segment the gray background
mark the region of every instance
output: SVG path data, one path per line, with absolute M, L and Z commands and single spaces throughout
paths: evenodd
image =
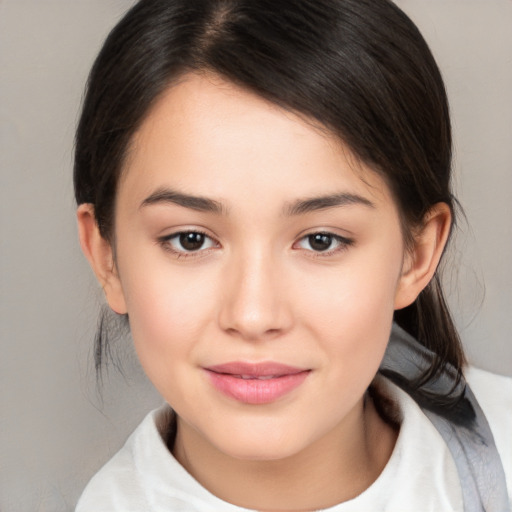
M 85 77 L 104 36 L 131 2 L 119 0 L 0 0 L 0 256 L 1 262 L 0 331 L 0 508 L 1 512 L 71 511 L 82 488 L 99 466 L 114 453 L 146 412 L 161 402 L 133 359 L 129 342 L 122 343 L 120 358 L 124 360 L 125 377 L 113 370 L 104 381 L 102 397 L 96 388 L 91 353 L 97 310 L 103 299 L 77 244 L 71 173 L 73 133 Z M 469 221 L 461 225 L 446 277 L 451 303 L 471 361 L 478 366 L 512 376 L 512 207 L 512 2 L 508 0 L 399 0 L 399 4 L 414 19 L 430 43 L 445 76 L 452 107 L 456 144 L 456 187 Z

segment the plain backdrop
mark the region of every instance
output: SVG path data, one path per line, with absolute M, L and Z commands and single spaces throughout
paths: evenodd
M 96 386 L 91 351 L 101 293 L 78 247 L 72 193 L 72 154 L 73 134 L 86 75 L 105 35 L 131 4 L 131 0 L 0 0 L 0 252 L 1 264 L 0 343 L 0 511 L 5 512 L 71 511 L 89 477 L 118 449 L 146 412 L 160 404 L 160 398 L 148 383 L 133 356 L 129 340 L 119 342 L 118 353 L 123 364 L 124 376 L 113 367 L 103 381 L 101 394 Z M 415 20 L 429 42 L 443 72 L 447 84 L 453 115 L 456 155 L 456 189 L 467 216 L 451 253 L 446 280 L 454 313 L 472 364 L 512 376 L 512 0 L 399 0 L 399 4 Z

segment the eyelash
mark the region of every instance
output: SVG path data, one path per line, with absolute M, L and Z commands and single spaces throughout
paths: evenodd
M 187 230 L 176 232 L 158 239 L 158 243 L 167 251 L 172 253 L 178 258 L 198 257 L 203 255 L 212 248 L 220 245 L 213 238 L 203 231 L 195 229 L 193 230 Z M 201 248 L 197 250 L 181 250 L 175 249 L 172 245 L 172 240 L 177 239 L 179 242 L 179 238 L 184 235 L 202 235 L 205 241 L 208 240 L 212 242 L 212 246 L 205 249 Z
M 316 258 L 321 257 L 328 257 L 342 252 L 346 250 L 354 244 L 354 240 L 326 231 L 319 231 L 315 232 L 309 233 L 300 238 L 299 241 L 294 244 L 294 246 L 304 241 L 309 241 L 311 246 L 311 237 L 320 236 L 325 237 L 329 237 L 333 241 L 337 242 L 337 246 L 333 249 L 327 249 L 323 251 L 318 251 L 306 249 L 307 252 L 312 252 L 311 256 Z
M 158 239 L 158 243 L 167 251 L 172 253 L 178 258 L 198 257 L 203 255 L 211 249 L 219 246 L 219 243 L 202 230 L 193 230 L 181 231 L 167 235 Z M 354 244 L 354 240 L 326 231 L 317 231 L 302 236 L 298 241 L 293 244 L 292 248 L 304 241 L 309 241 L 311 247 L 311 237 L 319 236 L 328 237 L 337 243 L 337 247 L 333 249 L 320 250 L 316 251 L 313 249 L 304 249 L 305 251 L 310 252 L 312 257 L 328 257 L 344 251 L 349 247 Z M 209 240 L 212 245 L 206 248 L 201 247 L 197 250 L 175 249 L 172 245 L 173 240 L 179 240 L 182 235 L 200 235 L 204 237 L 204 241 Z

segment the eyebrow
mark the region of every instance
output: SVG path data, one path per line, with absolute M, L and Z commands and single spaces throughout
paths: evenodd
M 228 213 L 226 207 L 220 202 L 206 197 L 189 195 L 166 188 L 161 188 L 150 194 L 141 204 L 140 207 L 145 207 L 150 205 L 172 203 L 187 208 L 202 212 L 219 214 L 219 215 Z M 330 208 L 346 206 L 356 204 L 362 205 L 371 208 L 375 208 L 374 203 L 362 196 L 350 193 L 338 193 L 328 195 L 298 200 L 284 207 L 284 214 L 287 216 L 294 216 Z
M 151 194 L 141 203 L 140 208 L 145 207 L 150 205 L 172 203 L 187 208 L 202 212 L 221 214 L 226 213 L 226 208 L 219 202 L 212 199 L 199 196 L 195 196 L 182 193 L 166 188 L 161 188 Z
M 348 193 L 338 193 L 329 195 L 303 199 L 292 203 L 285 208 L 285 214 L 289 216 L 304 214 L 316 211 L 335 207 L 339 207 L 357 204 L 371 208 L 375 208 L 375 204 L 365 197 L 356 194 Z

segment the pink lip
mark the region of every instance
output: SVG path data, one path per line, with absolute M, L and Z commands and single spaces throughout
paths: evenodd
M 252 363 L 238 362 L 232 362 L 205 368 L 211 382 L 216 389 L 231 398 L 247 404 L 264 404 L 274 402 L 299 386 L 309 374 L 310 370 L 290 366 L 273 362 Z

